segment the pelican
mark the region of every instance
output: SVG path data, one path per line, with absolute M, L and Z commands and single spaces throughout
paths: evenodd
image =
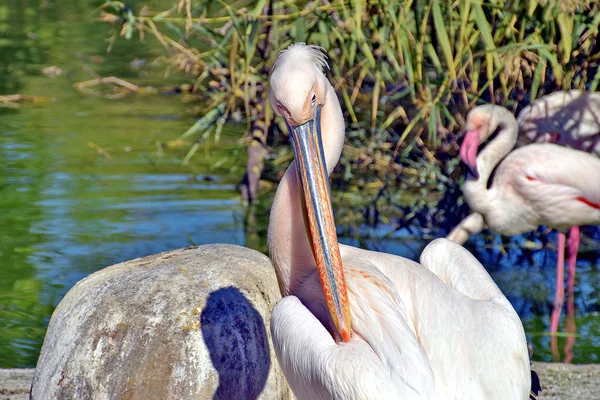
M 420 258 L 420 264 L 401 257 L 338 244 L 331 205 L 328 178 L 341 154 L 345 131 L 344 121 L 339 101 L 333 88 L 323 72 L 328 65 L 322 48 L 297 42 L 279 53 L 270 75 L 270 101 L 275 113 L 286 120 L 295 157 L 279 185 L 271 211 L 268 232 L 268 247 L 283 298 L 274 309 L 271 322 L 272 337 L 278 361 L 295 396 L 302 399 L 528 399 L 531 381 L 527 342 L 521 321 L 512 306 L 479 262 L 464 247 L 445 239 L 438 239 L 427 245 Z

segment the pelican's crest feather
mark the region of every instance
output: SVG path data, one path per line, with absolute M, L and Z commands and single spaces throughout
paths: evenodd
M 275 70 L 280 63 L 289 61 L 298 58 L 308 59 L 318 67 L 321 71 L 325 68 L 329 69 L 327 61 L 327 55 L 325 49 L 319 46 L 313 45 L 307 45 L 302 42 L 292 43 L 287 49 L 282 50 L 277 57 L 272 70 Z

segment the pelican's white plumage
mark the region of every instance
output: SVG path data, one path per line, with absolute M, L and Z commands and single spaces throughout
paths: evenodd
M 392 398 L 425 399 L 527 399 L 530 387 L 530 373 L 525 335 L 520 321 L 513 308 L 477 260 L 460 245 L 438 238 L 423 251 L 419 264 L 394 255 L 367 251 L 342 245 L 342 256 L 349 287 L 354 337 L 350 343 L 337 344 L 322 323 L 294 296 L 285 297 L 275 308 L 271 326 L 278 360 L 296 396 L 300 399 L 388 399 Z M 320 354 L 318 359 L 309 356 Z
M 337 288 L 324 294 L 315 257 L 320 258 L 320 237 L 312 236 L 312 248 L 307 233 L 302 209 L 307 210 L 307 223 L 312 224 L 317 213 L 324 212 L 327 219 L 328 193 L 321 193 L 322 207 L 316 212 L 311 211 L 309 202 L 304 200 L 306 179 L 304 153 L 299 161 L 295 148 L 296 158 L 280 183 L 271 212 L 268 241 L 270 253 L 284 297 L 274 310 L 271 325 L 273 340 L 279 362 L 296 397 L 302 399 L 528 399 L 531 381 L 527 344 L 523 327 L 516 312 L 479 262 L 461 246 L 444 239 L 434 240 L 422 253 L 420 264 L 397 256 L 340 245 L 342 271 L 345 278 L 350 308 L 352 335 L 348 342 L 336 343 L 332 335 L 338 325 L 332 322 L 326 300 L 339 295 Z M 299 43 L 280 53 L 270 77 L 271 103 L 276 113 L 286 119 L 294 140 L 304 126 L 320 115 L 324 160 L 329 174 L 340 157 L 344 136 L 344 122 L 338 98 L 322 71 L 325 61 L 319 49 Z

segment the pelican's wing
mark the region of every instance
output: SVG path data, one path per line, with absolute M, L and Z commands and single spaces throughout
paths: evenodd
M 423 251 L 420 258 L 421 265 L 435 274 L 443 283 L 459 292 L 469 298 L 475 300 L 492 300 L 496 301 L 512 313 L 516 315 L 512 307 L 504 295 L 490 276 L 481 264 L 470 252 L 452 241 L 444 239 L 436 239 L 429 244 Z
M 483 230 L 484 224 L 484 220 L 482 215 L 474 211 L 461 221 L 446 237 L 446 238 L 455 242 L 459 244 L 464 244 L 468 240 L 470 236 L 475 235 L 479 233 Z
M 432 281 L 429 294 L 423 293 L 421 309 L 425 314 L 420 320 L 419 330 L 423 333 L 422 342 L 428 353 L 432 367 L 443 372 L 438 375 L 442 381 L 436 380 L 436 384 L 445 385 L 453 393 L 462 393 L 469 398 L 502 399 L 527 399 L 531 385 L 531 379 L 527 343 L 522 324 L 514 309 L 487 272 L 474 256 L 461 246 L 447 239 L 436 239 L 425 248 L 420 259 L 421 265 L 436 275 L 449 288 L 446 292 L 433 289 L 437 286 Z M 427 332 L 436 332 L 436 337 L 428 337 Z
M 274 309 L 271 321 L 271 330 L 274 347 L 279 363 L 294 394 L 298 400 L 341 399 L 380 399 L 384 400 L 398 398 L 398 387 L 389 377 L 388 372 L 375 353 L 367 343 L 356 336 L 348 343 L 336 344 L 321 322 L 294 296 L 287 296 L 280 301 Z
M 368 257 L 363 256 L 369 253 L 362 252 L 351 258 L 343 257 L 351 310 L 352 310 L 352 328 L 371 347 L 385 368 L 389 377 L 399 385 L 398 394 L 402 398 L 415 398 L 424 399 L 433 397 L 435 384 L 427 356 L 416 336 L 413 318 L 410 312 L 410 303 L 406 303 L 399 295 L 395 285 L 373 263 Z
M 529 359 L 523 327 L 515 311 L 480 263 L 464 247 L 445 239 L 436 239 L 423 251 L 420 264 L 394 255 L 363 250 L 347 246 L 341 246 L 345 269 L 351 271 L 347 276 L 351 302 L 358 292 L 364 297 L 360 304 L 370 304 L 374 311 L 361 313 L 352 302 L 353 326 L 378 354 L 384 352 L 382 359 L 404 367 L 402 357 L 411 358 L 412 373 L 417 374 L 431 370 L 434 378 L 434 398 L 527 399 L 530 387 Z M 367 276 L 361 278 L 359 273 L 352 272 L 352 265 L 369 266 L 363 271 Z M 372 264 L 386 279 L 372 278 L 380 275 L 369 272 Z M 423 374 L 411 378 L 413 382 L 427 382 Z M 425 353 L 426 361 L 420 359 L 421 350 Z M 394 288 L 395 294 L 388 293 L 390 287 Z

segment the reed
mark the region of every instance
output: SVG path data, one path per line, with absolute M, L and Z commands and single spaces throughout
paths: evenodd
M 596 89 L 600 80 L 598 65 L 600 49 L 596 40 L 600 24 L 600 3 L 588 0 L 522 0 L 504 1 L 444 0 L 368 1 L 362 0 L 328 1 L 260 0 L 227 2 L 223 0 L 175 0 L 172 9 L 156 11 L 146 8 L 132 10 L 115 1 L 108 1 L 102 8 L 100 19 L 117 25 L 113 38 L 152 35 L 158 39 L 172 65 L 189 73 L 194 79 L 194 91 L 204 103 L 206 112 L 183 136 L 200 140 L 212 135 L 218 138 L 225 122 L 235 115 L 242 115 L 247 127 L 242 140 L 249 146 L 247 186 L 257 185 L 272 141 L 286 136 L 288 132 L 275 126 L 265 92 L 267 73 L 278 51 L 297 41 L 319 45 L 327 50 L 330 60 L 330 77 L 342 99 L 349 128 L 347 137 L 348 147 L 361 150 L 345 152 L 336 178 L 348 182 L 356 174 L 366 178 L 366 184 L 390 181 L 389 175 L 403 176 L 400 180 L 420 179 L 432 185 L 443 186 L 457 164 L 454 157 L 443 156 L 456 153 L 456 133 L 462 128 L 467 110 L 480 101 L 504 104 L 515 111 L 545 93 L 562 89 L 579 88 Z M 399 174 L 408 169 L 415 169 L 417 174 Z M 251 199 L 257 190 L 249 188 Z M 186 159 L 194 155 L 195 145 Z

